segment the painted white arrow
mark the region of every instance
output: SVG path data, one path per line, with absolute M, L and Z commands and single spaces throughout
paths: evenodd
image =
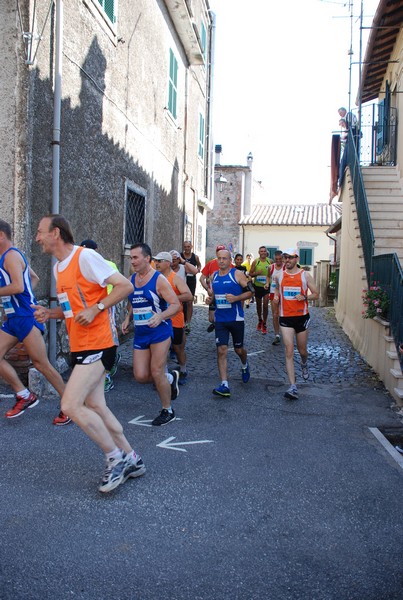
M 151 425 L 152 419 L 143 421 L 140 420 L 146 415 L 141 415 L 135 418 L 128 422 L 131 424 L 149 427 L 153 426 Z
M 166 449 L 176 450 L 178 451 L 187 452 L 187 450 L 186 449 L 177 447 L 177 446 L 198 444 L 213 443 L 213 440 L 203 440 L 183 442 L 172 443 L 171 444 L 172 440 L 177 439 L 174 437 L 170 437 L 165 440 L 157 445 L 159 447 Z

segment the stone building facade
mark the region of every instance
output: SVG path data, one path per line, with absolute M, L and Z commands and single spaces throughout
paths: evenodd
M 213 18 L 206 0 L 137 0 L 133 3 L 122 0 L 56 0 L 52 3 L 20 0 L 0 3 L 0 46 L 2 57 L 0 72 L 0 202 L 1 216 L 13 225 L 15 242 L 25 253 L 41 279 L 37 296 L 46 300 L 50 287 L 50 260 L 41 255 L 34 241 L 38 220 L 54 207 L 54 147 L 55 83 L 57 76 L 55 48 L 62 32 L 61 65 L 60 180 L 58 202 L 59 210 L 72 224 L 77 244 L 84 238 L 95 238 L 102 254 L 116 263 L 122 272 L 128 273 L 127 255 L 131 243 L 139 240 L 148 242 L 155 252 L 180 247 L 184 238 L 190 238 L 203 258 L 205 250 L 206 210 L 211 206 L 212 172 L 210 115 Z M 22 31 L 31 32 L 34 6 L 36 10 L 31 52 L 24 47 Z

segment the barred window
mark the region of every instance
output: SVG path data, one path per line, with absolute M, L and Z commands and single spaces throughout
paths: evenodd
M 145 196 L 138 193 L 128 187 L 126 193 L 126 213 L 125 236 L 125 245 L 130 245 L 136 242 L 144 242 L 145 238 Z
M 98 0 L 99 3 L 102 7 L 107 16 L 113 25 L 116 21 L 116 0 Z

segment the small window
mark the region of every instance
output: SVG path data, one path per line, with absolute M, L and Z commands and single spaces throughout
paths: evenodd
M 145 236 L 145 196 L 138 193 L 128 187 L 126 193 L 126 212 L 125 235 L 125 244 L 130 245 L 137 242 L 144 242 Z
M 116 23 L 116 0 L 98 0 L 99 3 L 102 7 L 107 16 L 113 25 L 114 24 Z
M 204 159 L 204 154 L 205 132 L 205 121 L 203 113 L 199 113 L 199 133 L 198 152 L 198 156 L 202 159 Z
M 177 87 L 178 67 L 178 63 L 171 48 L 170 48 L 169 59 L 169 79 L 168 102 L 168 109 L 174 119 L 178 118 L 177 117 Z
M 313 250 L 311 249 L 300 249 L 300 251 L 299 264 L 304 265 L 311 265 L 314 263 L 312 262 L 313 256 Z

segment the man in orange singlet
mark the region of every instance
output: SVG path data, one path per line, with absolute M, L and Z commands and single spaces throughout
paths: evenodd
M 111 307 L 128 296 L 133 289 L 132 284 L 112 267 L 96 251 L 75 245 L 70 223 L 61 215 L 50 215 L 40 219 L 36 239 L 44 252 L 58 259 L 54 269 L 59 306 L 53 309 L 34 305 L 36 321 L 43 323 L 52 318 L 65 320 L 70 343 L 72 371 L 61 400 L 62 410 L 105 452 L 106 466 L 99 492 L 109 492 L 128 479 L 137 477 L 145 473 L 144 461 L 134 451 L 124 435 L 122 426 L 107 406 L 104 393 L 105 371 L 109 371 L 115 360 L 118 342 L 116 329 L 110 311 Z M 107 284 L 114 285 L 111 294 L 107 294 Z
M 170 284 L 182 306 L 180 311 L 171 317 L 173 330 L 172 343 L 172 347 L 178 360 L 179 368 L 179 385 L 185 385 L 187 378 L 187 371 L 185 345 L 186 341 L 185 330 L 185 320 L 184 316 L 183 305 L 193 299 L 193 295 L 187 284 L 180 275 L 171 269 L 172 257 L 169 252 L 161 252 L 153 257 L 155 262 L 157 271 L 164 275 Z
M 308 334 L 308 327 L 310 319 L 308 308 L 308 301 L 318 299 L 318 291 L 315 283 L 311 275 L 297 266 L 300 251 L 296 248 L 289 248 L 282 253 L 285 263 L 285 269 L 275 273 L 276 287 L 273 299 L 274 304 L 279 304 L 279 322 L 285 347 L 286 369 L 290 384 L 290 386 L 284 396 L 288 399 L 294 400 L 298 399 L 298 390 L 296 384 L 294 361 L 294 335 L 301 360 L 302 379 L 307 380 L 309 376 L 307 360 L 308 356 L 307 348 Z M 311 293 L 308 297 L 308 289 Z

